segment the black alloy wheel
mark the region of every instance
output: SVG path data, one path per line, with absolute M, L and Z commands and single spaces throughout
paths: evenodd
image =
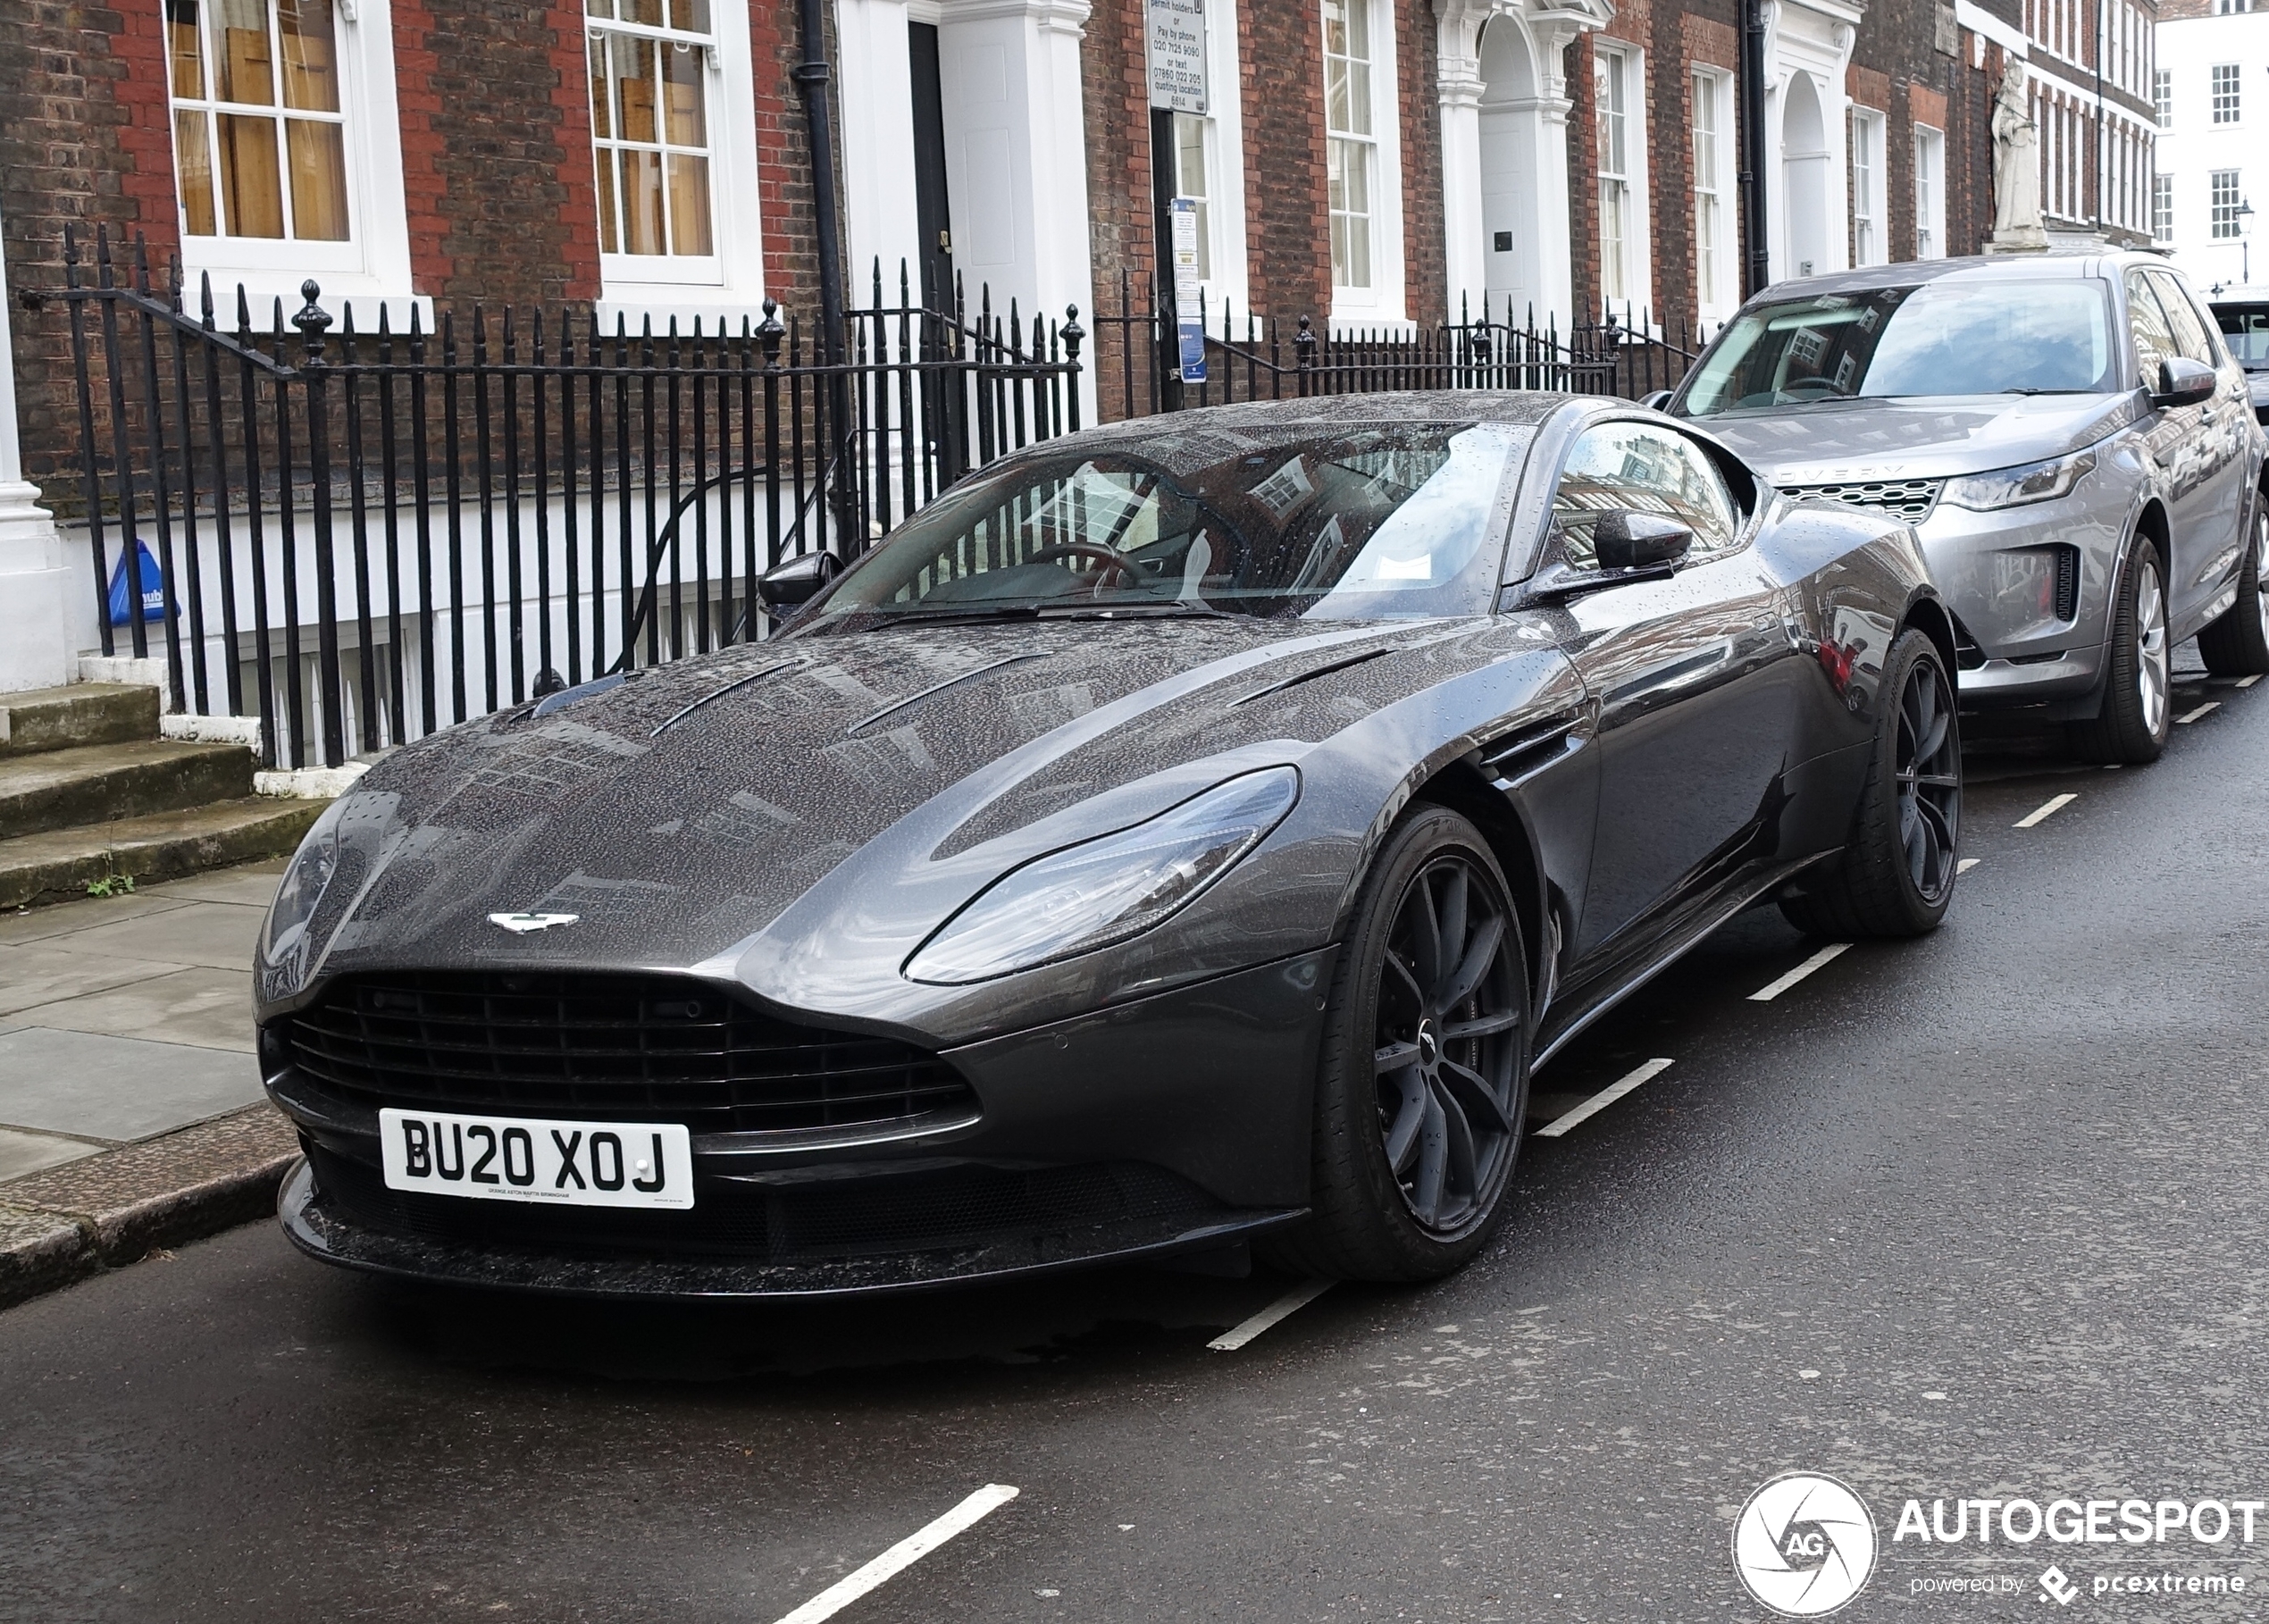
M 1506 910 L 1488 893 L 1488 879 L 1469 856 L 1453 852 L 1433 858 L 1407 888 L 1389 936 L 1377 992 L 1374 1059 L 1377 1111 L 1385 1157 L 1411 1217 L 1430 1235 L 1454 1239 L 1493 1200 L 1511 1159 L 1520 1125 L 1510 1120 L 1522 1002 L 1511 975 L 1507 943 L 1514 930 Z
M 1486 843 L 1468 819 L 1444 807 L 1420 804 L 1390 836 L 1369 878 L 1335 973 L 1319 1068 L 1312 1215 L 1306 1226 L 1267 1248 L 1278 1264 L 1314 1275 L 1383 1280 L 1436 1278 L 1469 1262 L 1495 1232 L 1524 1127 L 1528 1092 L 1528 987 L 1521 933 L 1503 877 Z
M 1955 693 L 1940 651 L 1922 632 L 1909 628 L 1894 641 L 1880 685 L 1875 746 L 1847 844 L 1830 865 L 1804 878 L 1800 893 L 1782 899 L 1781 910 L 1793 925 L 1808 933 L 1841 938 L 1917 936 L 1937 927 L 1951 900 L 1957 872 L 1963 778 Z
M 1955 883 L 1963 791 L 1963 775 L 1954 697 L 1936 660 L 1916 660 L 1909 668 L 1900 700 L 1895 753 L 1900 837 L 1916 892 L 1929 902 L 1943 902 Z

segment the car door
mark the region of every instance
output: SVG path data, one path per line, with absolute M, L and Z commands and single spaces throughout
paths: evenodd
M 1553 493 L 1548 548 L 1572 571 L 1596 567 L 1587 532 L 1601 513 L 1620 508 L 1667 515 L 1689 527 L 1695 539 L 1686 560 L 1666 579 L 1631 582 L 1572 598 L 1566 607 L 1577 628 L 1566 647 L 1595 708 L 1600 799 L 1593 859 L 1575 954 L 1579 968 L 1637 950 L 1682 909 L 1716 892 L 1748 861 L 1743 853 L 1774 804 L 1794 712 L 1794 648 L 1787 630 L 1785 594 L 1758 558 L 1723 476 L 1698 443 L 1660 423 L 1614 420 L 1588 427 L 1572 446 Z
M 2227 523 L 2216 524 L 2218 488 L 2213 476 L 2217 460 L 2208 444 L 2214 428 L 2214 402 L 2203 405 L 2155 407 L 2145 431 L 2145 443 L 2158 469 L 2168 504 L 2171 548 L 2168 573 L 2170 618 L 2180 623 L 2192 614 L 2212 588 L 2211 560 L 2226 543 Z M 2124 280 L 2130 325 L 2138 359 L 2138 385 L 2148 393 L 2158 390 L 2161 364 L 2185 353 L 2173 322 L 2146 270 L 2128 269 Z
M 2214 369 L 2218 376 L 2215 395 L 2202 407 L 2196 450 L 2201 490 L 2200 579 L 2195 585 L 2195 602 L 2209 598 L 2230 579 L 2240 547 L 2246 491 L 2246 443 L 2250 408 L 2241 373 L 2227 362 L 2206 321 L 2181 281 L 2172 272 L 2154 268 L 2146 272 L 2157 292 L 2181 354 Z

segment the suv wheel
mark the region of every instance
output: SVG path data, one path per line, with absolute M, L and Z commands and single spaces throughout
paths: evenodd
M 2142 765 L 2156 760 L 2164 749 L 2171 727 L 2171 647 L 2159 556 L 2152 544 L 2139 542 L 2131 554 L 2116 594 L 2106 685 L 2097 716 L 2070 725 L 2069 737 L 2074 750 L 2085 758 L 2103 763 Z

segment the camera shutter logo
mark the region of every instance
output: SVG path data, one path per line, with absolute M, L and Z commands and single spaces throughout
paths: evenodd
M 1736 1570 L 1753 1598 L 1776 1614 L 1795 1618 L 1818 1617 L 1835 1611 L 1858 1595 L 1871 1574 L 1877 1559 L 1877 1534 L 1871 1517 L 1855 1492 L 1836 1478 L 1793 1471 L 1770 1480 L 1751 1496 L 1736 1520 L 1732 1548 Z

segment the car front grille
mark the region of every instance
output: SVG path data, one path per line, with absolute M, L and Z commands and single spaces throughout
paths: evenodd
M 1784 493 L 1796 499 L 1821 499 L 1889 513 L 1909 523 L 1921 523 L 1932 513 L 1943 485 L 1942 480 L 1910 479 L 1782 486 Z
M 679 1122 L 694 1133 L 808 1130 L 974 1119 L 980 1105 L 967 1080 L 939 1057 L 892 1039 L 802 1025 L 770 1017 L 708 984 L 674 977 L 572 974 L 421 972 L 347 978 L 277 1027 L 289 1060 L 318 1092 L 354 1106 L 441 1109 L 475 1113 Z

